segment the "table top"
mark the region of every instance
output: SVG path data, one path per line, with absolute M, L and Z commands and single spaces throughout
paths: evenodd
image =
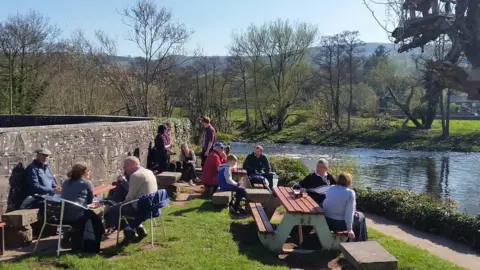
M 287 212 L 291 214 L 302 214 L 319 215 L 323 215 L 323 211 L 315 201 L 309 196 L 305 197 L 295 198 L 292 188 L 288 187 L 274 187 L 273 190 L 274 194 L 277 196 L 281 203 L 286 209 Z
M 232 173 L 235 174 L 244 174 L 246 175 L 247 173 L 245 169 L 239 168 L 234 168 L 233 170 L 232 168 Z

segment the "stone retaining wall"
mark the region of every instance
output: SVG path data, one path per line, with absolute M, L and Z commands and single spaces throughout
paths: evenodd
M 155 132 L 159 121 L 167 121 L 167 119 L 155 120 L 141 120 L 122 122 L 103 122 L 67 125 L 57 125 L 5 128 L 0 128 L 0 213 L 5 212 L 9 188 L 8 180 L 12 168 L 21 161 L 25 167 L 34 159 L 34 149 L 41 147 L 45 147 L 52 151 L 51 166 L 56 179 L 59 184 L 66 179 L 66 173 L 76 161 L 85 161 L 92 169 L 92 180 L 95 186 L 104 183 L 109 183 L 113 181 L 118 171 L 121 167 L 123 158 L 129 153 L 133 154 L 138 148 L 141 163 L 146 164 L 147 150 L 150 142 L 153 142 Z M 190 132 L 188 120 L 177 119 L 168 121 L 174 122 L 176 129 L 174 135 L 178 143 L 190 141 Z

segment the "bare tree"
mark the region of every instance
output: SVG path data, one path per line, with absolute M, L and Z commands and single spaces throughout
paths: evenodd
M 358 31 L 345 31 L 342 36 L 343 36 L 345 45 L 345 51 L 348 63 L 348 71 L 349 81 L 348 96 L 347 119 L 347 131 L 350 131 L 351 127 L 351 118 L 353 98 L 353 84 L 358 82 L 359 70 L 363 63 L 363 59 L 357 56 L 364 51 L 363 46 L 366 44 L 361 40 L 359 39 L 359 35 L 360 35 Z
M 234 52 L 229 52 L 233 55 L 228 58 L 228 62 L 227 65 L 231 72 L 233 77 L 233 85 L 241 85 L 242 92 L 243 96 L 245 115 L 245 124 L 247 128 L 251 126 L 248 99 L 248 88 L 247 86 L 249 82 L 250 77 L 248 73 L 248 61 L 246 57 L 242 57 L 238 52 L 232 51 Z
M 0 64 L 3 69 L 7 70 L 6 81 L 8 81 L 8 110 L 10 114 L 17 113 L 32 113 L 36 99 L 41 96 L 45 88 L 45 84 L 39 76 L 39 72 L 48 61 L 53 61 L 56 56 L 57 42 L 59 31 L 55 26 L 50 24 L 49 19 L 36 11 L 31 11 L 24 15 L 19 13 L 9 16 L 6 21 L 0 24 L 0 48 L 3 59 Z
M 123 22 L 129 27 L 130 31 L 127 40 L 135 43 L 142 53 L 142 57 L 137 58 L 129 63 L 124 63 L 118 58 L 116 42 L 101 31 L 96 31 L 96 36 L 101 46 L 100 51 L 91 46 L 90 54 L 100 66 L 107 79 L 115 86 L 125 104 L 130 115 L 141 116 L 149 116 L 150 110 L 150 102 L 152 98 L 152 88 L 160 92 L 158 80 L 163 81 L 162 75 L 166 76 L 169 70 L 180 64 L 179 61 L 186 61 L 176 56 L 182 52 L 183 47 L 188 40 L 193 31 L 189 30 L 182 24 L 173 21 L 172 13 L 164 7 L 160 8 L 151 0 L 139 0 L 134 6 L 125 8 L 121 13 L 124 18 Z M 159 98 L 157 94 L 153 96 Z

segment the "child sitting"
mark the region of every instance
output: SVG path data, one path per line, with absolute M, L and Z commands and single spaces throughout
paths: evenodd
M 236 166 L 238 160 L 236 156 L 231 154 L 227 156 L 227 163 L 220 166 L 217 177 L 218 183 L 221 190 L 228 191 L 235 191 L 236 193 L 229 205 L 231 211 L 236 214 L 245 214 L 245 210 L 240 207 L 240 203 L 243 198 L 245 198 L 245 189 L 239 183 L 235 182 L 232 178 L 232 168 Z

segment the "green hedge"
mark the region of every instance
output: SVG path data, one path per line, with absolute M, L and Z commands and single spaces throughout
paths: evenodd
M 443 236 L 468 245 L 480 251 L 480 216 L 474 217 L 457 211 L 455 205 L 439 202 L 425 195 L 412 192 L 407 190 L 395 189 L 379 191 L 373 191 L 370 189 L 356 189 L 357 201 L 358 208 L 363 211 L 380 215 L 387 218 L 412 227 L 422 231 Z

